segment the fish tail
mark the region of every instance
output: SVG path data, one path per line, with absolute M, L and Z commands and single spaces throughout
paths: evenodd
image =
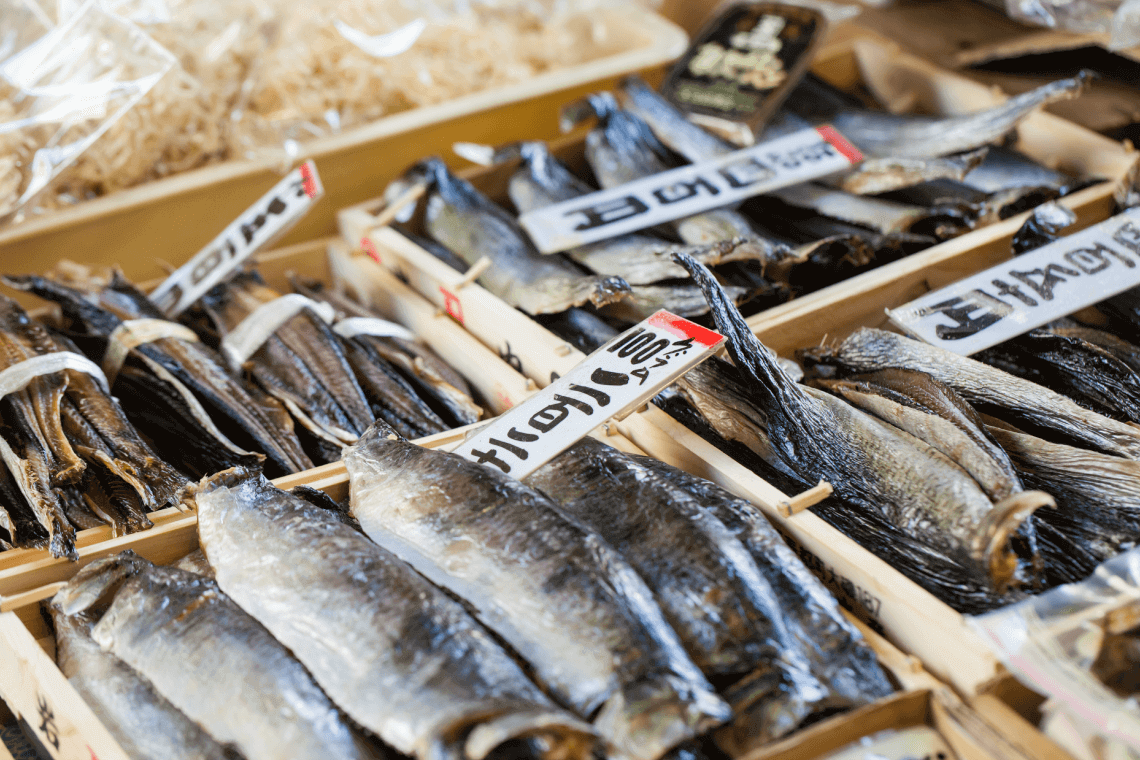
M 467 735 L 463 748 L 463 756 L 469 760 L 483 760 L 500 746 L 514 740 L 536 738 L 534 757 L 544 760 L 584 760 L 592 755 L 597 739 L 594 729 L 588 724 L 561 710 L 532 710 L 508 713 L 478 725 Z
M 654 760 L 675 746 L 729 720 L 732 714 L 730 706 L 713 692 L 678 677 L 672 677 L 635 683 L 614 694 L 605 702 L 594 721 L 595 728 L 608 746 L 609 756 L 626 760 Z
M 795 671 L 778 660 L 767 666 L 763 666 L 729 688 L 725 695 L 733 707 L 733 721 L 717 731 L 716 742 L 733 755 L 746 753 L 755 747 L 789 734 L 798 728 L 812 715 L 824 709 L 839 707 L 850 700 L 838 697 L 809 674 Z
M 998 592 L 1003 592 L 1013 583 L 1019 564 L 1017 556 L 1010 547 L 1010 543 L 1020 527 L 1037 509 L 1046 506 L 1057 507 L 1053 497 L 1043 491 L 1022 491 L 999 501 L 981 523 L 980 539 L 984 541 L 983 558 L 991 580 Z M 1042 570 L 1040 559 L 1034 556 L 1035 571 L 1039 574 Z
M 117 588 L 127 579 L 144 571 L 153 565 L 129 549 L 116 555 L 97 560 L 81 569 L 53 598 L 52 604 L 69 616 L 90 608 L 109 592 Z

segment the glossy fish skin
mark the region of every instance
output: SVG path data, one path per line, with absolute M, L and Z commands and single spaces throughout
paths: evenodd
M 688 318 L 700 316 L 708 313 L 708 306 L 699 289 L 686 282 L 681 282 L 633 287 L 630 299 L 606 307 L 601 311 L 605 315 L 633 323 L 640 322 L 663 308 L 679 316 Z M 728 284 L 724 289 L 734 303 L 743 299 L 748 295 L 749 289 Z
M 276 476 L 308 469 L 314 465 L 304 452 L 294 432 L 292 420 L 282 405 L 252 384 L 231 376 L 217 353 L 202 343 L 169 337 L 139 346 L 133 352 L 145 357 L 153 374 L 170 376 L 162 379 L 174 386 L 190 401 L 199 400 L 211 420 L 221 428 L 221 444 L 239 455 L 247 450 L 262 452 L 267 456 L 268 470 Z M 126 319 L 162 319 L 166 318 L 146 297 L 116 271 L 108 285 L 92 292 L 86 292 L 48 278 L 32 276 L 6 277 L 4 282 L 60 304 L 65 316 L 81 325 L 88 334 L 105 339 Z
M 942 157 L 915 158 L 893 157 L 867 158 L 858 167 L 821 181 L 849 193 L 860 195 L 875 195 L 903 190 L 924 183 L 941 180 L 962 180 L 970 171 L 979 166 L 986 154 L 986 148 Z
M 493 264 L 478 280 L 483 286 L 509 303 L 532 315 L 559 312 L 588 302 L 600 306 L 620 300 L 628 294 L 629 284 L 619 278 L 586 275 L 564 257 L 540 255 L 513 216 L 483 196 L 467 182 L 453 175 L 438 158 L 422 162 L 412 172 L 423 172 L 432 182 L 425 218 L 425 227 L 432 237 L 472 265 L 485 255 Z
M 999 145 L 991 146 L 982 163 L 963 178 L 963 182 L 984 192 L 991 193 L 1028 188 L 1047 188 L 1061 194 L 1073 178 L 1048 168 L 1016 150 Z
M 1053 432 L 1088 448 L 1117 456 L 1134 459 L 1140 458 L 1140 430 L 1087 410 L 1065 397 L 1039 385 L 1001 371 L 978 361 L 883 330 L 861 328 L 834 348 L 820 348 L 802 352 L 810 361 L 836 366 L 849 373 L 870 372 L 891 367 L 904 367 L 925 373 L 952 388 L 980 411 Z
M 1024 571 L 1023 561 L 1007 547 L 1012 534 L 1028 515 L 1021 503 L 996 507 L 967 473 L 937 451 L 901 430 L 882 424 L 833 396 L 797 385 L 781 369 L 771 351 L 758 342 L 706 269 L 695 262 L 681 260 L 704 290 L 720 332 L 728 336 L 728 346 L 735 363 L 747 379 L 758 406 L 764 410 L 769 454 L 788 470 L 809 481 L 825 480 L 832 484 L 838 497 L 856 508 L 878 510 L 891 522 L 961 563 L 965 568 L 1000 592 Z
M 370 759 L 379 757 L 363 738 L 351 729 L 298 661 L 259 624 L 222 593 L 214 581 L 178 569 L 155 566 L 130 551 L 89 564 L 56 596 L 56 603 L 67 615 L 85 610 L 105 592 L 118 586 L 110 606 L 92 630 L 93 640 L 147 679 L 161 695 L 218 741 L 235 746 L 247 760 Z
M 835 696 L 845 698 L 851 706 L 869 703 L 894 691 L 875 655 L 858 630 L 843 615 L 836 600 L 807 568 L 756 507 L 713 483 L 649 457 L 633 456 L 634 460 L 692 495 L 736 537 L 748 552 L 776 595 L 788 630 L 810 662 L 812 673 L 827 685 Z
M 837 380 L 819 380 L 819 385 L 841 396 L 854 405 L 914 435 L 937 449 L 964 468 L 983 488 L 994 502 L 1024 490 L 1007 453 L 987 433 L 984 423 L 976 411 L 951 389 L 923 373 L 905 369 L 893 368 Z M 912 410 L 921 416 L 909 415 L 897 406 Z M 876 403 L 877 398 L 888 403 Z
M 550 315 L 537 321 L 546 328 L 584 353 L 589 354 L 619 334 L 618 330 L 593 313 L 577 308 L 573 308 L 558 315 Z
M 725 155 L 739 149 L 735 145 L 709 132 L 690 121 L 681 111 L 651 88 L 642 80 L 635 75 L 623 79 L 619 86 L 625 108 L 645 122 L 659 139 L 672 150 L 694 163 Z
M 613 545 L 650 586 L 669 623 L 678 633 L 689 654 L 707 676 L 725 685 L 754 680 L 761 682 L 760 688 L 746 689 L 746 702 L 733 702 L 734 713 L 755 708 L 759 718 L 752 726 L 757 741 L 766 742 L 793 731 L 812 711 L 833 696 L 811 675 L 809 663 L 784 624 L 784 614 L 773 591 L 739 541 L 698 501 L 647 466 L 587 436 L 526 478 L 526 482 L 554 500 L 562 513 L 592 529 Z
M 1083 326 L 1070 320 L 1068 323 L 1047 325 L 1039 329 L 1064 337 L 1079 339 L 1105 350 L 1134 370 L 1140 373 L 1140 348 L 1128 341 L 1104 330 Z
M 374 351 L 368 341 L 351 338 L 343 341 L 344 351 L 375 417 L 384 419 L 405 437 L 417 438 L 445 431 L 447 427 L 434 411 L 419 397 L 407 382 L 378 352 Z
M 731 713 L 688 657 L 640 577 L 603 539 L 563 517 L 546 497 L 493 468 L 400 441 L 377 424 L 346 456 L 352 509 L 368 536 L 414 566 L 418 571 L 471 604 L 478 618 L 532 665 L 537 678 L 557 697 L 583 715 L 595 715 L 594 726 L 612 756 L 650 760 L 660 757 L 667 749 L 728 719 Z
M 1073 211 L 1058 203 L 1052 201 L 1039 205 L 1014 236 L 1011 245 L 1013 254 L 1017 256 L 1057 240 L 1060 236 L 1060 231 L 1076 222 L 1077 218 Z
M 57 660 L 60 670 L 131 760 L 240 760 L 240 756 L 219 744 L 157 692 L 149 682 L 112 654 L 103 651 L 91 638 L 90 632 L 96 618 L 91 612 L 81 612 L 68 617 L 53 605 L 50 609 L 55 631 Z
M 591 727 L 552 704 L 461 605 L 417 575 L 411 568 L 328 511 L 274 487 L 257 473 L 237 468 L 203 481 L 197 493 L 200 537 L 221 589 L 262 624 L 304 664 L 321 687 L 347 714 L 401 752 L 421 758 L 482 758 L 470 749 L 495 738 L 483 753 L 508 740 L 534 735 L 548 742 L 550 757 L 586 758 L 593 743 Z
M 321 454 L 325 458 L 339 447 L 355 441 L 371 422 L 373 416 L 337 336 L 320 318 L 304 310 L 286 322 L 250 357 L 245 368 L 268 393 L 280 401 L 307 432 L 327 445 L 331 451 Z M 278 293 L 264 286 L 256 274 L 244 273 L 210 291 L 200 301 L 222 337 L 232 330 L 257 307 L 279 297 Z

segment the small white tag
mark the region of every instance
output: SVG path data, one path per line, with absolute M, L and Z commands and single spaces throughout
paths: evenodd
M 698 163 L 662 172 L 611 188 L 527 212 L 518 219 L 541 253 L 555 253 L 728 205 L 772 190 L 829 175 L 849 168 L 863 159 L 862 154 L 829 125 L 795 132 L 777 139 Z
M 398 324 L 377 318 L 359 317 L 353 317 L 340 320 L 333 328 L 334 332 L 347 339 L 360 335 L 367 335 L 379 337 L 395 337 L 410 341 L 417 341 L 416 335 L 406 328 Z
M 480 429 L 454 451 L 467 459 L 495 467 L 517 479 L 521 480 L 610 418 L 620 418 L 651 398 L 676 378 L 713 354 L 725 339 L 719 334 L 665 311 L 659 311 L 646 320 L 613 339 L 590 355 L 564 376 Z
M 884 731 L 862 739 L 820 759 L 821 760 L 953 760 L 956 756 L 939 733 L 928 726 L 916 726 L 908 728 Z
M 110 334 L 107 347 L 103 357 L 102 368 L 109 382 L 112 386 L 130 351 L 137 346 L 166 338 L 177 338 L 198 343 L 199 338 L 191 329 L 178 323 L 159 319 L 144 318 L 124 321 Z
M 968 356 L 1097 303 L 1140 284 L 1140 209 L 1131 209 L 1108 220 L 945 287 L 888 312 L 889 319 L 908 334 L 961 355 Z
M 286 322 L 304 310 L 310 310 L 326 322 L 331 322 L 335 316 L 335 311 L 330 304 L 317 302 L 299 294 L 287 294 L 259 306 L 251 312 L 230 332 L 221 340 L 220 351 L 233 370 L 237 370 Z
M 53 352 L 26 359 L 0 372 L 0 398 L 24 389 L 36 378 L 68 370 L 75 370 L 89 375 L 97 381 L 104 392 L 110 395 L 110 387 L 101 368 L 85 356 L 71 352 Z
M 226 228 L 208 245 L 166 279 L 149 297 L 169 317 L 177 316 L 238 267 L 255 252 L 286 232 L 300 220 L 324 193 L 313 161 L 307 161 L 290 173 Z

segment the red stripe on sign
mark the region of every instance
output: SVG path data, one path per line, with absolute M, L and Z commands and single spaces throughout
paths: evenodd
M 835 129 L 829 125 L 825 125 L 815 128 L 821 137 L 836 148 L 840 153 L 852 163 L 856 163 L 861 162 L 864 158 L 863 154 L 852 144 Z
M 383 264 L 374 244 L 367 236 L 361 238 L 360 244 L 360 248 L 378 264 Z
M 441 286 L 440 291 L 443 296 L 445 309 L 450 316 L 461 325 L 465 323 L 461 304 L 457 296 Z
M 667 331 L 682 338 L 693 338 L 695 342 L 705 346 L 715 346 L 724 340 L 724 336 L 664 310 L 657 312 L 648 319 L 648 324 Z
M 311 198 L 315 197 L 317 193 L 317 184 L 314 177 L 314 172 L 315 168 L 311 161 L 307 161 L 300 166 L 303 183 L 303 189 L 307 196 Z

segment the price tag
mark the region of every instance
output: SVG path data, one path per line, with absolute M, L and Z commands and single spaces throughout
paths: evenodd
M 909 728 L 884 731 L 864 738 L 836 752 L 825 756 L 820 760 L 955 760 L 956 756 L 939 733 L 927 726 L 917 726 Z
M 711 355 L 725 340 L 723 336 L 665 311 L 658 311 L 648 319 L 613 339 L 590 355 L 564 376 L 479 430 L 454 451 L 466 458 L 501 470 L 521 480 L 608 419 L 625 415 L 655 395 L 676 378 Z
M 527 212 L 518 220 L 542 253 L 558 252 L 732 204 L 743 199 L 845 170 L 862 160 L 862 154 L 830 125 L 798 131 L 780 138 L 698 163 L 680 167 L 618 186 Z
M 1115 217 L 950 285 L 888 312 L 890 320 L 907 334 L 962 355 L 971 355 L 1104 300 L 1140 284 L 1140 209 L 1131 209 Z
M 285 233 L 303 217 L 324 193 L 313 161 L 307 161 L 282 180 L 226 228 L 207 246 L 167 278 L 149 297 L 169 317 L 176 317 L 258 250 Z

